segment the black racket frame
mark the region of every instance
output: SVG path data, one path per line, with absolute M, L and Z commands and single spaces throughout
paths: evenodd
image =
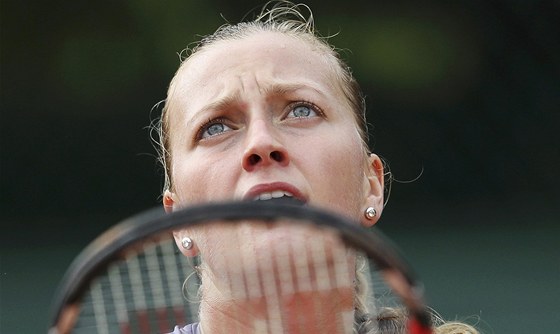
M 379 269 L 393 269 L 401 274 L 414 292 L 413 300 L 405 301 L 411 316 L 422 327 L 431 328 L 431 318 L 423 301 L 423 287 L 395 245 L 377 229 L 364 229 L 360 224 L 340 215 L 306 205 L 269 201 L 246 201 L 242 202 L 217 202 L 192 206 L 167 214 L 161 207 L 150 209 L 124 220 L 103 233 L 85 248 L 74 260 L 66 272 L 59 286 L 52 305 L 51 329 L 56 328 L 67 306 L 79 304 L 81 298 L 91 282 L 100 273 L 107 269 L 108 265 L 118 259 L 126 257 L 126 250 L 137 243 L 173 230 L 214 221 L 234 222 L 241 220 L 261 220 L 272 223 L 281 219 L 294 219 L 304 224 L 323 226 L 337 230 L 340 236 L 348 245 L 361 250 L 376 263 Z

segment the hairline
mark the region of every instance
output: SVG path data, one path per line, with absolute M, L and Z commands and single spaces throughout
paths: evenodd
M 159 130 L 161 155 L 160 160 L 164 167 L 165 177 L 164 190 L 172 190 L 173 186 L 171 178 L 171 166 L 170 139 L 171 125 L 169 121 L 173 103 L 171 103 L 174 97 L 179 78 L 188 68 L 189 63 L 199 55 L 203 55 L 208 50 L 220 44 L 245 39 L 260 33 L 275 33 L 290 37 L 307 44 L 313 51 L 326 56 L 325 64 L 330 70 L 328 75 L 333 76 L 333 88 L 341 93 L 356 122 L 356 130 L 363 144 L 365 155 L 369 154 L 367 123 L 365 119 L 365 103 L 359 87 L 350 69 L 341 58 L 339 54 L 328 41 L 316 33 L 312 24 L 308 22 L 276 21 L 267 22 L 253 21 L 222 25 L 212 34 L 204 38 L 188 52 L 187 56 L 183 59 L 169 86 L 166 104 L 163 110 Z

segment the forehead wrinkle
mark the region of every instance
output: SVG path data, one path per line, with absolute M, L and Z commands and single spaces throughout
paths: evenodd
M 213 101 L 201 107 L 199 110 L 195 111 L 193 117 L 186 122 L 188 126 L 192 124 L 195 120 L 201 117 L 205 117 L 206 113 L 216 110 L 223 110 L 227 109 L 236 104 L 239 104 L 242 100 L 240 92 L 233 92 L 233 93 L 225 95 L 219 97 Z
M 186 121 L 186 125 L 190 126 L 197 121 L 200 117 L 204 118 L 210 111 L 227 110 L 233 106 L 249 101 L 245 101 L 246 95 L 253 91 L 250 87 L 254 85 L 258 87 L 257 90 L 259 95 L 267 97 L 278 96 L 284 96 L 296 93 L 299 91 L 310 91 L 320 96 L 320 98 L 325 98 L 330 95 L 328 89 L 336 89 L 329 84 L 326 86 L 305 80 L 300 80 L 306 78 L 300 78 L 292 81 L 276 76 L 279 74 L 274 68 L 270 69 L 262 70 L 266 73 L 256 73 L 250 70 L 244 70 L 242 74 L 235 75 L 235 85 L 231 82 L 227 83 L 222 87 L 222 91 L 218 93 L 216 98 L 204 105 L 194 112 L 192 117 Z M 248 73 L 250 77 L 245 77 Z
M 241 89 L 226 95 L 221 96 L 200 108 L 195 114 L 189 123 L 200 115 L 204 114 L 207 112 L 215 110 L 224 110 L 230 108 L 231 106 L 245 102 L 242 94 L 245 90 L 245 85 L 243 84 L 243 80 L 239 80 Z M 281 83 L 275 82 L 265 86 L 258 91 L 266 96 L 281 96 L 286 95 L 303 90 L 310 90 L 322 96 L 327 96 L 322 91 L 308 84 L 302 83 Z

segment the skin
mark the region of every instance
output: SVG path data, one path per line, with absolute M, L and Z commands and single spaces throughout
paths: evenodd
M 341 90 L 333 69 L 334 61 L 307 41 L 275 32 L 259 32 L 240 39 L 217 42 L 199 51 L 181 66 L 170 88 L 168 102 L 170 128 L 171 178 L 173 187 L 164 193 L 164 207 L 169 211 L 197 203 L 234 199 L 249 200 L 263 193 L 287 191 L 306 203 L 348 216 L 369 226 L 376 222 L 383 208 L 383 170 L 381 160 L 375 155 L 366 155 L 352 111 Z M 175 231 L 175 238 L 181 250 L 180 241 L 183 236 L 190 236 L 196 244 L 192 250 L 182 250 L 185 255 L 193 256 L 201 252 L 205 265 L 203 273 L 203 300 L 200 312 L 205 331 L 212 331 L 206 317 L 219 328 L 217 312 L 231 323 L 240 305 L 226 302 L 232 299 L 226 284 L 218 279 L 216 273 L 225 260 L 221 254 L 231 253 L 232 237 L 246 238 L 233 244 L 250 245 L 240 249 L 256 259 L 280 241 L 298 242 L 293 233 L 278 231 L 254 238 L 247 238 L 255 234 L 255 227 L 245 226 L 243 232 L 226 229 Z M 348 288 L 340 303 L 322 303 L 342 306 L 351 310 L 352 289 Z M 379 214 L 372 220 L 365 219 L 362 214 L 367 206 L 373 206 Z M 254 301 L 242 307 L 244 313 L 253 312 L 258 316 L 259 304 Z M 331 241 L 322 239 L 323 244 L 335 249 Z M 295 298 L 291 297 L 283 302 L 288 306 Z M 307 235 L 303 232 L 298 234 L 302 240 Z M 323 310 L 327 318 L 330 311 Z

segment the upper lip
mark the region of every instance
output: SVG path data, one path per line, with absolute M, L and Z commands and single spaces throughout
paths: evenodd
M 306 198 L 299 189 L 292 185 L 288 183 L 282 182 L 275 182 L 271 183 L 259 184 L 252 187 L 244 194 L 243 199 L 246 200 L 252 200 L 256 198 L 260 195 L 264 193 L 271 193 L 275 191 L 280 191 L 287 192 L 293 195 L 294 198 L 299 200 L 303 202 L 307 202 Z

